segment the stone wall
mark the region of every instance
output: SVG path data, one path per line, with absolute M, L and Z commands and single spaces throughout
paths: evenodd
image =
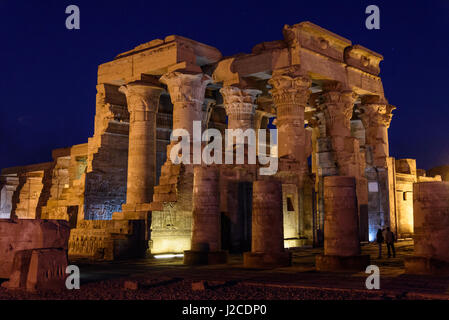
M 68 253 L 71 259 L 109 260 L 119 259 L 144 257 L 149 244 L 142 235 L 145 235 L 145 230 L 146 226 L 144 222 L 140 221 L 116 220 L 103 221 L 97 220 L 84 220 L 79 222 L 77 228 L 71 230 L 68 246 Z
M 397 234 L 398 238 L 410 238 L 413 234 L 413 185 L 417 180 L 417 176 L 400 173 L 396 173 L 396 210 L 397 230 Z
M 13 196 L 19 184 L 19 179 L 16 174 L 10 174 L 8 175 L 4 175 L 0 176 L 0 219 L 8 219 L 10 218 L 13 205 Z
M 53 156 L 54 162 L 50 173 L 44 183 L 43 194 L 44 196 L 42 200 L 43 205 L 41 208 L 41 219 L 57 219 L 68 220 L 68 217 L 61 213 L 60 200 L 62 200 L 62 195 L 67 192 L 70 186 L 70 175 L 69 171 L 71 160 L 70 147 L 65 149 L 61 149 L 53 150 Z
M 152 208 L 151 233 L 150 249 L 153 254 L 168 252 L 182 252 L 190 249 L 190 244 L 192 216 L 193 167 L 189 165 L 175 165 L 168 159 L 162 167 L 159 183 L 154 190 Z
M 41 214 L 41 208 L 48 198 L 48 194 L 47 190 L 50 184 L 48 180 L 51 175 L 53 164 L 52 162 L 40 164 L 3 169 L 1 173 L 0 187 L 2 190 L 2 202 L 0 203 L 3 208 L 2 216 L 8 218 L 11 216 L 16 216 L 22 219 L 32 219 L 39 218 Z
M 392 230 L 396 233 L 398 238 L 411 238 L 414 232 L 414 228 L 413 187 L 414 183 L 429 181 L 441 181 L 441 176 L 427 177 L 425 171 L 417 168 L 415 159 L 396 159 L 394 162 L 394 170 L 395 174 L 393 187 L 392 188 L 395 192 L 394 197 L 395 201 L 393 206 L 391 207 L 393 224 L 392 225 Z
M 97 87 L 95 129 L 94 136 L 89 138 L 84 201 L 84 219 L 89 220 L 111 220 L 113 212 L 121 212 L 121 206 L 126 200 L 127 164 L 128 156 L 128 144 L 129 116 L 125 96 L 118 91 L 118 86 L 106 84 L 99 84 Z

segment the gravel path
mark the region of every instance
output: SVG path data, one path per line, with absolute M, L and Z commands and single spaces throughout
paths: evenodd
M 135 290 L 124 289 L 124 283 L 129 279 L 114 279 L 82 285 L 80 290 L 63 290 L 56 292 L 43 292 L 31 293 L 20 291 L 9 291 L 4 288 L 0 288 L 0 300 L 30 300 L 48 299 L 53 300 L 94 300 L 332 300 L 403 299 L 408 297 L 386 295 L 380 292 L 373 292 L 357 290 L 348 290 L 308 288 L 292 288 L 230 282 L 222 283 L 206 282 L 204 290 L 192 290 L 192 280 L 174 279 L 159 281 L 140 279 L 132 279 L 139 283 L 139 289 Z M 193 282 L 194 286 L 201 286 L 202 282 Z

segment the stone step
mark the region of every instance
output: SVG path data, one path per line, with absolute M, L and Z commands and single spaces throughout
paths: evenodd
M 161 194 L 176 193 L 177 191 L 176 184 L 169 184 L 165 185 L 159 185 L 154 188 L 154 193 Z
M 161 171 L 161 175 L 178 175 L 181 171 L 181 165 L 175 165 L 168 161 L 162 166 Z
M 176 202 L 177 200 L 177 196 L 175 193 L 172 193 L 168 194 L 154 194 L 153 199 L 154 202 Z
M 179 177 L 178 175 L 173 175 L 175 176 L 161 176 L 159 180 L 159 184 L 160 186 L 165 185 L 173 185 L 178 183 Z

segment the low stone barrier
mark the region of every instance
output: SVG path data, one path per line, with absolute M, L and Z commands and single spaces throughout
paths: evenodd
M 70 230 L 68 222 L 60 220 L 6 220 L 0 220 L 0 278 L 6 278 L 10 280 L 1 285 L 11 289 L 25 289 L 30 291 L 42 289 L 54 289 L 63 287 L 65 278 L 65 272 L 68 262 L 67 258 L 68 242 Z

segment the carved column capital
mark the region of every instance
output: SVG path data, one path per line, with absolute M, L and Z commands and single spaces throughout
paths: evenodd
M 300 70 L 296 67 L 292 67 L 274 71 L 272 78 L 268 82 L 272 87 L 271 93 L 275 105 L 277 118 L 276 123 L 278 130 L 278 154 L 280 158 L 286 158 L 291 159 L 297 162 L 301 165 L 305 165 L 307 162 L 305 155 L 306 136 L 304 126 L 304 113 L 309 99 L 310 93 L 311 79 L 304 75 L 300 74 Z M 297 173 L 302 177 L 302 172 Z
M 357 98 L 357 96 L 352 90 L 343 90 L 340 83 L 333 83 L 323 86 L 323 95 L 324 103 L 320 106 L 324 113 L 327 125 L 332 136 L 333 135 L 343 135 L 350 136 L 350 120 L 352 116 L 354 104 Z M 340 129 L 346 132 L 339 132 Z
M 255 103 L 257 96 L 262 93 L 260 90 L 252 89 L 241 89 L 237 87 L 231 86 L 226 86 L 219 90 L 223 97 L 225 109 L 227 114 L 230 115 L 241 113 L 254 115 L 257 106 Z
M 396 107 L 388 104 L 386 107 L 386 111 L 383 117 L 384 123 L 384 125 L 388 128 L 389 128 L 393 117 L 393 115 L 392 111 L 396 109 Z
M 136 112 L 151 112 L 156 113 L 158 110 L 160 96 L 164 89 L 156 86 L 138 82 L 134 83 L 130 83 L 119 88 L 119 91 L 126 96 L 128 106 L 128 110 L 131 115 L 131 120 Z
M 396 109 L 396 107 L 388 104 L 366 104 L 359 107 L 363 112 L 359 116 L 365 128 L 367 129 L 371 127 L 378 127 L 382 126 L 388 128 L 390 126 L 393 115 L 392 111 Z
M 260 90 L 252 89 L 243 89 L 232 86 L 226 86 L 219 90 L 224 100 L 224 107 L 229 120 L 228 125 L 228 129 L 237 129 L 239 128 L 243 130 L 254 127 L 254 121 L 255 111 L 257 107 L 255 103 L 257 96 L 262 93 Z
M 167 85 L 170 95 L 173 104 L 178 103 L 188 103 L 203 104 L 205 94 L 205 90 L 207 86 L 212 80 L 210 76 L 201 73 L 199 74 L 191 74 L 179 72 L 170 72 L 165 74 L 160 78 L 160 82 L 161 82 Z
M 197 74 L 193 74 L 178 72 L 170 72 L 163 75 L 160 79 L 161 82 L 167 85 L 173 107 L 173 130 L 180 129 L 186 130 L 193 139 L 193 123 L 196 121 L 203 121 L 203 105 L 205 97 L 206 86 L 212 81 L 210 76 L 201 73 Z
M 272 95 L 276 107 L 284 105 L 301 105 L 305 106 L 308 102 L 310 93 L 309 89 L 311 85 L 311 81 L 308 77 L 300 75 L 293 75 L 289 73 L 285 74 L 274 75 L 268 82 L 273 88 L 270 92 Z
M 389 104 L 384 98 L 377 96 L 366 96 L 362 98 L 362 103 L 360 107 L 362 112 L 359 116 L 365 128 L 366 142 L 367 145 L 371 146 L 372 150 L 373 165 L 381 167 L 386 166 L 386 159 L 389 155 L 388 136 L 388 130 L 393 116 L 392 111 L 397 108 Z

